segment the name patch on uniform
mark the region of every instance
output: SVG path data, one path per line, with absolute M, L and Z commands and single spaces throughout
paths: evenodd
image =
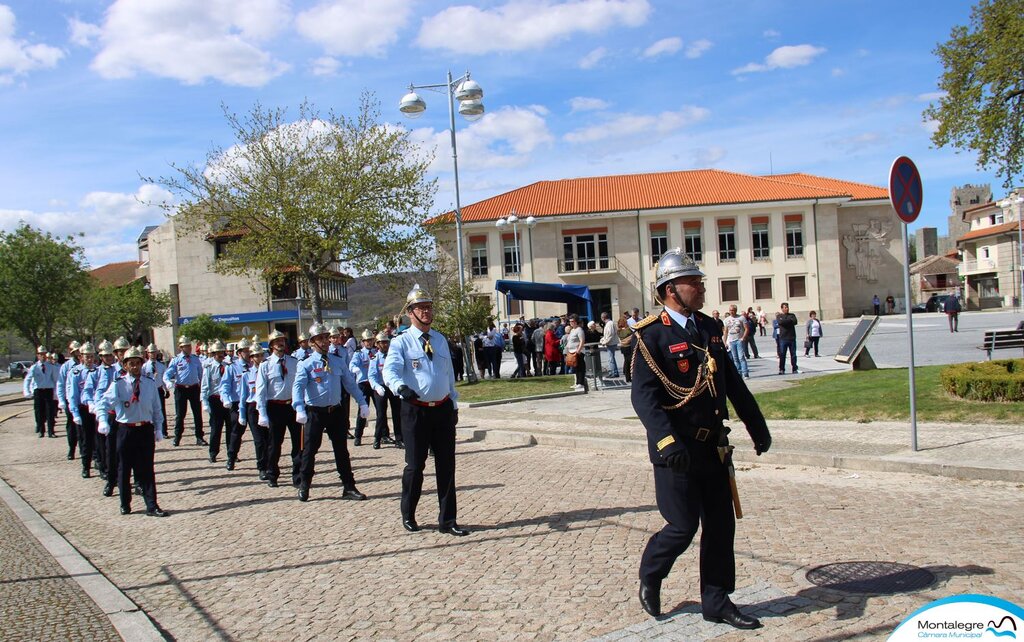
M 690 348 L 687 342 L 682 342 L 675 344 L 669 346 L 669 351 L 673 354 L 686 351 Z
M 718 336 L 712 336 L 710 339 L 711 343 L 718 343 L 718 344 L 722 343 L 722 337 Z
M 657 442 L 657 448 L 659 451 L 674 443 L 675 443 L 675 439 L 673 435 L 670 435 Z

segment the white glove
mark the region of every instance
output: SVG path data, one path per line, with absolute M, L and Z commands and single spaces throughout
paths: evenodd
M 154 426 L 154 433 L 155 441 L 158 442 L 162 441 L 164 438 L 161 426 Z
M 81 427 L 82 425 L 82 421 L 80 417 L 77 418 L 72 415 L 71 414 L 73 422 L 76 426 Z
M 211 407 L 207 404 L 203 404 L 202 409 L 203 407 L 203 410 L 206 414 L 208 416 L 212 415 Z
M 100 420 L 97 430 L 99 434 L 104 435 L 104 436 L 109 435 L 110 431 L 110 426 L 106 420 Z
M 305 412 L 296 412 L 296 422 L 300 424 L 306 424 L 308 419 Z
M 264 414 L 259 414 L 258 417 L 257 425 L 261 427 L 269 428 L 269 420 Z
M 364 419 L 368 418 L 370 410 L 368 404 L 364 404 L 359 406 L 359 416 Z
M 90 413 L 91 414 L 95 415 L 96 413 L 94 404 L 90 403 L 89 405 L 88 403 L 88 409 Z
M 239 417 L 238 424 L 241 427 L 246 427 L 247 423 L 246 411 L 244 410 L 239 413 Z
M 384 387 L 380 386 L 379 387 L 375 387 L 374 390 L 377 394 L 377 395 L 382 397 L 386 396 L 386 391 Z

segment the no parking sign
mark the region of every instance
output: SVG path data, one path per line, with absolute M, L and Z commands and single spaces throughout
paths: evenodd
M 914 222 L 920 213 L 923 200 L 923 189 L 920 174 L 912 160 L 905 156 L 901 156 L 894 161 L 890 169 L 889 184 L 889 197 L 894 209 L 899 217 L 907 224 Z

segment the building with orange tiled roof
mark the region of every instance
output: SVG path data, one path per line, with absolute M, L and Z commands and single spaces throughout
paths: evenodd
M 969 226 L 968 231 L 955 239 L 962 256 L 959 275 L 964 281 L 966 309 L 989 309 L 1015 306 L 1020 303 L 1023 274 L 1021 262 L 1021 229 L 1022 203 L 1015 202 L 1022 192 L 1018 190 L 1008 194 L 1006 207 L 999 202 L 986 202 L 966 208 L 962 214 L 964 220 Z
M 90 274 L 101 286 L 108 287 L 119 287 L 131 283 L 140 278 L 144 278 L 137 273 L 140 264 L 136 261 L 127 261 L 107 264 L 90 270 Z
M 496 281 L 506 279 L 589 286 L 596 315 L 607 310 L 614 318 L 634 307 L 649 311 L 657 307 L 653 294 L 654 266 L 664 250 L 679 246 L 696 259 L 707 274 L 706 313 L 735 303 L 742 308 L 760 306 L 771 314 L 785 300 L 798 315 L 817 309 L 825 319 L 858 315 L 870 308 L 873 295 L 897 297 L 901 309 L 903 293 L 899 219 L 894 215 L 884 187 L 802 173 L 761 176 L 709 169 L 541 181 L 462 207 L 466 273 L 479 296 L 490 296 L 502 317 L 543 316 L 566 313 L 566 304 L 507 300 L 495 292 Z M 454 258 L 454 225 L 436 231 L 440 248 Z M 516 228 L 495 225 L 514 211 L 518 217 Z M 453 212 L 433 217 L 428 223 L 452 222 Z M 534 226 L 524 223 L 532 215 Z

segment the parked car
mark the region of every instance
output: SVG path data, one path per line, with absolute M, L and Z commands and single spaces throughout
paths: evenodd
M 8 370 L 9 376 L 12 378 L 25 378 L 28 369 L 32 366 L 33 362 L 31 361 L 14 361 L 9 363 Z
M 912 313 L 922 313 L 927 312 L 927 308 L 926 303 L 918 303 L 912 306 Z
M 945 305 L 948 300 L 955 296 L 951 294 L 935 294 L 930 297 L 925 304 L 927 312 L 945 312 Z

